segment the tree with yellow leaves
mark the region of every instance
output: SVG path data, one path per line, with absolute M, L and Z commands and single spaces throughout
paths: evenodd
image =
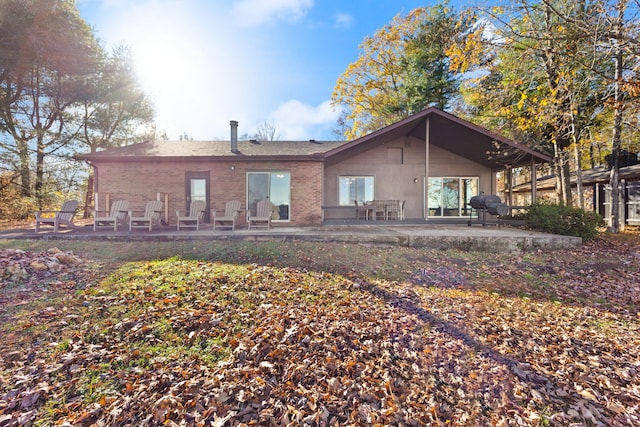
M 474 70 L 477 74 L 476 78 L 465 83 L 462 91 L 475 119 L 507 132 L 510 136 L 554 157 L 554 165 L 557 179 L 557 190 L 560 200 L 569 206 L 573 203 L 569 170 L 571 149 L 587 134 L 586 130 L 595 126 L 603 95 L 602 72 L 596 73 L 586 69 L 585 64 L 593 61 L 589 54 L 592 43 L 574 23 L 579 22 L 586 26 L 597 19 L 597 12 L 585 3 L 565 0 L 547 1 L 520 0 L 503 7 L 495 7 L 486 11 L 485 27 L 477 28 L 474 35 L 449 51 L 454 65 L 465 71 Z
M 359 137 L 402 119 L 431 106 L 446 109 L 458 90 L 458 82 L 454 73 L 450 71 L 447 50 L 457 38 L 461 38 L 469 29 L 471 20 L 461 20 L 446 1 L 433 7 L 415 9 L 405 16 L 398 15 L 387 25 L 370 37 L 366 37 L 360 46 L 361 54 L 337 80 L 332 96 L 333 105 L 343 110 L 341 134 L 348 139 Z

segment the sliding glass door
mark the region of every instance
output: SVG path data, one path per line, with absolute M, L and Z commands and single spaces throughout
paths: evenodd
M 428 217 L 456 217 L 468 215 L 469 211 L 468 203 L 472 197 L 478 194 L 478 178 L 458 177 L 434 177 L 428 179 Z
M 274 208 L 272 220 L 281 220 L 286 221 L 290 220 L 290 172 L 286 171 L 279 171 L 275 172 L 249 172 L 247 175 L 247 204 L 248 210 L 251 215 L 255 215 L 257 204 L 260 200 L 267 199 L 273 203 Z

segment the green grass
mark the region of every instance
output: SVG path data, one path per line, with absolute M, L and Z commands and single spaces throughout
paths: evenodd
M 115 357 L 107 356 L 94 362 L 77 378 L 76 391 L 88 402 L 94 402 L 115 389 L 119 394 L 126 392 L 127 382 L 119 383 L 113 379 L 140 370 L 153 370 L 158 365 L 188 366 L 194 363 L 212 368 L 230 354 L 237 339 L 253 321 L 251 313 L 260 305 L 268 303 L 279 307 L 288 306 L 299 308 L 314 305 L 322 300 L 322 304 L 340 304 L 343 278 L 315 273 L 307 273 L 289 269 L 267 269 L 254 265 L 234 265 L 188 260 L 171 257 L 165 260 L 125 263 L 95 286 L 89 287 L 75 295 L 71 301 L 60 299 L 48 301 L 49 306 L 61 311 L 64 303 L 73 308 L 79 324 L 65 328 L 49 356 L 53 364 L 56 359 L 70 357 L 77 352 L 79 343 L 113 349 L 119 354 Z M 24 340 L 51 340 L 46 331 L 52 326 L 45 322 L 38 325 L 30 323 L 19 330 L 1 327 Z M 13 312 L 14 317 L 24 319 L 33 307 L 26 307 L 21 312 Z
M 0 352 L 9 355 L 0 370 L 0 396 L 14 387 L 14 375 L 20 375 L 33 364 L 48 374 L 42 381 L 57 385 L 38 401 L 39 425 L 54 425 L 73 418 L 97 405 L 106 409 L 128 399 L 140 402 L 153 391 L 153 399 L 175 392 L 175 384 L 201 385 L 213 378 L 226 378 L 237 388 L 250 384 L 273 387 L 273 400 L 304 396 L 307 401 L 322 401 L 336 413 L 329 403 L 343 398 L 346 389 L 323 389 L 329 380 L 371 388 L 371 396 L 386 396 L 388 404 L 428 408 L 426 415 L 455 422 L 455 405 L 464 405 L 481 425 L 489 421 L 481 414 L 537 414 L 538 425 L 551 425 L 581 397 L 572 394 L 566 401 L 541 393 L 543 401 L 530 404 L 530 391 L 543 384 L 509 372 L 509 366 L 532 366 L 549 378 L 551 386 L 571 391 L 576 382 L 614 401 L 628 392 L 619 388 L 615 393 L 590 381 L 597 376 L 596 368 L 573 377 L 558 366 L 590 356 L 598 356 L 598 370 L 611 375 L 623 360 L 633 360 L 638 353 L 638 321 L 619 277 L 602 274 L 589 281 L 582 272 L 590 269 L 592 247 L 580 252 L 490 255 L 480 253 L 336 244 L 266 242 L 246 243 L 190 242 L 146 242 L 0 241 L 0 247 L 44 251 L 54 245 L 97 262 L 68 283 L 41 286 L 41 293 L 21 293 L 21 285 L 1 288 Z M 621 253 L 602 251 L 595 259 L 600 263 L 614 263 L 630 251 Z M 428 286 L 412 282 L 415 271 L 432 271 Z M 432 408 L 403 397 L 427 395 L 439 404 Z M 509 401 L 512 386 L 518 390 L 518 409 L 500 404 Z M 483 396 L 494 394 L 503 400 L 485 403 Z M 637 260 L 632 258 L 627 268 L 638 270 Z M 22 304 L 12 305 L 10 297 L 23 298 Z M 369 399 L 366 395 L 351 397 L 354 402 Z M 464 277 L 459 286 L 446 283 Z M 479 389 L 491 391 L 481 396 L 475 392 Z M 186 393 L 182 402 L 186 405 L 191 395 Z M 575 369 L 592 369 L 585 364 Z

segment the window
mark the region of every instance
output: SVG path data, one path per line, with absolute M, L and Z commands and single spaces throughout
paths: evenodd
M 338 199 L 339 205 L 353 205 L 355 200 L 360 204 L 363 204 L 364 202 L 374 200 L 374 176 L 341 176 L 339 179 L 339 192 Z
M 257 204 L 260 200 L 268 199 L 274 204 L 274 211 L 272 216 L 272 220 L 290 220 L 290 172 L 286 171 L 279 171 L 275 172 L 249 172 L 247 175 L 247 204 L 250 215 L 255 215 Z
M 439 178 L 429 178 L 428 185 L 428 215 L 431 217 L 451 217 L 468 215 L 470 207 L 468 205 L 470 198 L 478 194 L 478 178 L 465 178 L 453 177 Z
M 442 178 L 429 178 L 428 183 L 428 216 L 442 216 Z

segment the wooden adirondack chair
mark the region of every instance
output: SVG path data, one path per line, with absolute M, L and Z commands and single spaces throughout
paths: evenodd
M 126 220 L 128 213 L 128 208 L 129 202 L 125 200 L 117 200 L 112 204 L 109 212 L 103 211 L 94 211 L 94 221 L 93 228 L 95 232 L 98 227 L 111 227 L 112 225 L 114 231 L 117 231 L 117 227 L 119 223 L 126 224 Z M 104 217 L 100 215 L 104 213 Z
M 71 228 L 74 228 L 73 220 L 77 210 L 79 202 L 75 200 L 69 200 L 64 202 L 60 210 L 57 211 L 53 210 L 41 210 L 35 211 L 35 231 L 38 232 L 41 224 L 53 225 L 53 232 L 58 232 L 61 224 Z
M 217 215 L 216 210 L 212 210 L 211 215 L 212 213 L 213 230 L 216 230 L 216 226 L 221 227 L 229 228 L 230 227 L 232 231 L 236 229 L 235 228 L 241 206 L 241 201 L 236 200 L 226 202 L 225 206 L 225 210 L 223 215 Z
M 248 216 L 248 226 L 249 230 L 256 228 L 265 228 L 269 231 L 271 224 L 271 220 L 273 205 L 271 201 L 266 199 L 258 202 L 256 210 L 256 216 Z
M 197 230 L 199 230 L 199 226 L 201 221 L 203 220 L 206 207 L 206 201 L 196 200 L 191 202 L 189 212 L 185 217 L 181 215 L 180 211 L 176 211 L 177 221 L 177 230 L 180 230 L 181 227 L 193 227 Z
M 163 206 L 163 202 L 159 200 L 154 200 L 146 203 L 145 210 L 143 216 L 134 216 L 135 211 L 128 211 L 129 231 L 132 231 L 133 228 L 148 228 L 148 230 L 152 232 L 153 224 L 158 224 L 160 221 L 160 216 Z

